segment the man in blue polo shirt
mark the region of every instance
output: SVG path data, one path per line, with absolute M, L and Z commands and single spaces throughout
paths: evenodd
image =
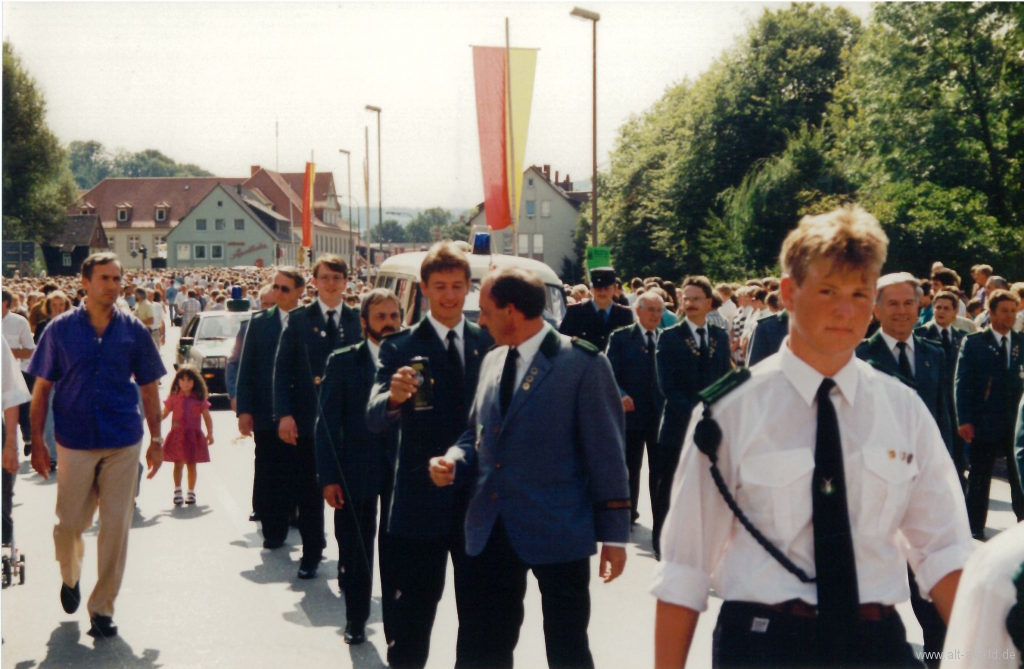
M 97 508 L 102 529 L 98 538 L 98 580 L 88 603 L 92 637 L 103 638 L 118 634 L 112 619 L 114 604 L 123 577 L 137 482 L 136 472 L 143 434 L 136 384 L 141 388 L 142 402 L 151 437 L 146 457 L 151 479 L 162 464 L 161 412 L 157 384 L 166 371 L 149 331 L 139 320 L 114 308 L 121 291 L 122 271 L 116 254 L 102 253 L 89 256 L 82 265 L 82 284 L 87 296 L 85 304 L 54 319 L 46 329 L 28 368 L 37 379 L 32 399 L 31 418 L 34 443 L 31 466 L 43 477 L 49 479 L 50 455 L 42 437 L 50 393 L 54 392 L 53 410 L 59 462 L 56 511 L 58 520 L 53 536 L 62 577 L 61 602 L 66 613 L 76 612 L 80 602 L 79 582 L 84 552 L 82 533 L 91 526 Z

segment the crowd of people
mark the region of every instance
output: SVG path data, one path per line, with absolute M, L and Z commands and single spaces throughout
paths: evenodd
M 937 665 L 945 643 L 1024 643 L 1024 614 L 1019 627 L 990 623 L 1008 612 L 978 597 L 976 589 L 1013 576 L 976 556 L 975 540 L 983 541 L 995 460 L 1005 458 L 1014 515 L 1024 521 L 1024 289 L 978 264 L 968 291 L 955 271 L 937 262 L 925 280 L 903 271 L 882 275 L 888 242 L 877 221 L 855 206 L 803 219 L 782 247 L 781 276 L 713 284 L 706 276 L 623 281 L 611 267 L 590 270 L 590 285 L 564 286 L 568 308 L 557 328 L 545 318 L 545 285 L 534 274 L 517 268 L 494 271 L 480 285 L 480 313 L 476 324 L 462 314 L 473 283 L 467 258 L 450 242 L 429 251 L 420 270 L 420 290 L 429 306 L 425 318 L 405 329 L 397 295 L 350 279 L 345 259 L 325 253 L 309 269 L 123 271 L 112 253 L 87 259 L 79 278 L 18 279 L 4 283 L 3 335 L 33 401 L 4 381 L 4 540 L 9 541 L 10 494 L 18 470 L 8 399 L 23 410 L 25 452 L 43 477 L 59 464 L 56 537 L 62 604 L 70 614 L 79 607 L 83 533 L 98 508 L 100 576 L 88 604 L 93 634 L 103 638 L 117 633 L 112 617 L 126 554 L 137 467 L 144 450 L 151 478 L 164 461 L 174 462 L 174 504 L 195 503 L 195 463 L 208 461 L 213 436 L 204 379 L 187 366 L 178 369 L 162 415 L 157 391 L 164 369 L 159 353 L 171 326 L 186 327 L 202 311 L 248 310 L 227 365 L 227 387 L 240 433 L 254 438 L 252 520 L 261 523 L 264 550 L 279 550 L 292 524 L 300 529 L 299 579 L 316 579 L 325 549 L 325 503 L 332 509 L 339 582 L 346 603 L 345 643 L 365 642 L 377 549 L 388 664 L 394 667 L 424 667 L 450 556 L 453 570 L 458 627 L 456 667 L 512 667 L 529 571 L 538 579 L 550 667 L 593 667 L 586 628 L 590 620 L 590 557 L 606 583 L 625 569 L 626 545 L 639 518 L 645 452 L 653 551 L 659 562 L 651 592 L 658 599 L 654 659 L 659 668 L 684 666 L 700 612 L 712 588 L 724 601 L 714 637 L 715 666 L 917 666 L 894 605 L 909 598 L 924 631 L 927 664 Z M 1024 523 L 988 542 L 985 554 L 1024 556 Z M 161 419 L 174 419 L 164 444 Z

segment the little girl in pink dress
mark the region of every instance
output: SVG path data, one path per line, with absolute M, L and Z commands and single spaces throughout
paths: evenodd
M 166 438 L 163 449 L 164 461 L 174 462 L 173 477 L 175 487 L 173 501 L 174 505 L 196 504 L 195 487 L 197 476 L 196 463 L 210 461 L 208 446 L 214 443 L 207 388 L 201 376 L 193 366 L 183 365 L 177 371 L 171 389 L 171 393 L 165 402 L 163 419 L 172 414 L 172 427 Z M 182 497 L 182 469 L 188 467 L 188 488 L 187 497 Z M 200 419 L 206 424 L 207 436 L 202 433 Z

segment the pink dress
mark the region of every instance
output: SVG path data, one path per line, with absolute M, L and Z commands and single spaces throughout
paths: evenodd
M 207 441 L 201 430 L 202 412 L 211 406 L 207 400 L 200 400 L 192 396 L 185 396 L 176 393 L 166 399 L 164 405 L 172 410 L 172 427 L 165 441 L 163 449 L 164 462 L 203 463 L 210 461 L 209 451 Z

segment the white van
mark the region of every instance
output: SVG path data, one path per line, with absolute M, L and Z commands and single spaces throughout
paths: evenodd
M 465 252 L 471 267 L 471 289 L 464 306 L 465 317 L 476 323 L 479 315 L 479 295 L 481 280 L 494 268 L 517 267 L 529 270 L 537 274 L 546 286 L 547 297 L 544 318 L 557 328 L 565 314 L 566 304 L 562 281 L 548 265 L 532 259 L 503 255 L 478 255 Z M 413 252 L 394 256 L 384 260 L 373 286 L 392 290 L 398 295 L 405 325 L 412 325 L 424 318 L 428 310 L 427 300 L 420 290 L 420 269 L 427 252 Z

